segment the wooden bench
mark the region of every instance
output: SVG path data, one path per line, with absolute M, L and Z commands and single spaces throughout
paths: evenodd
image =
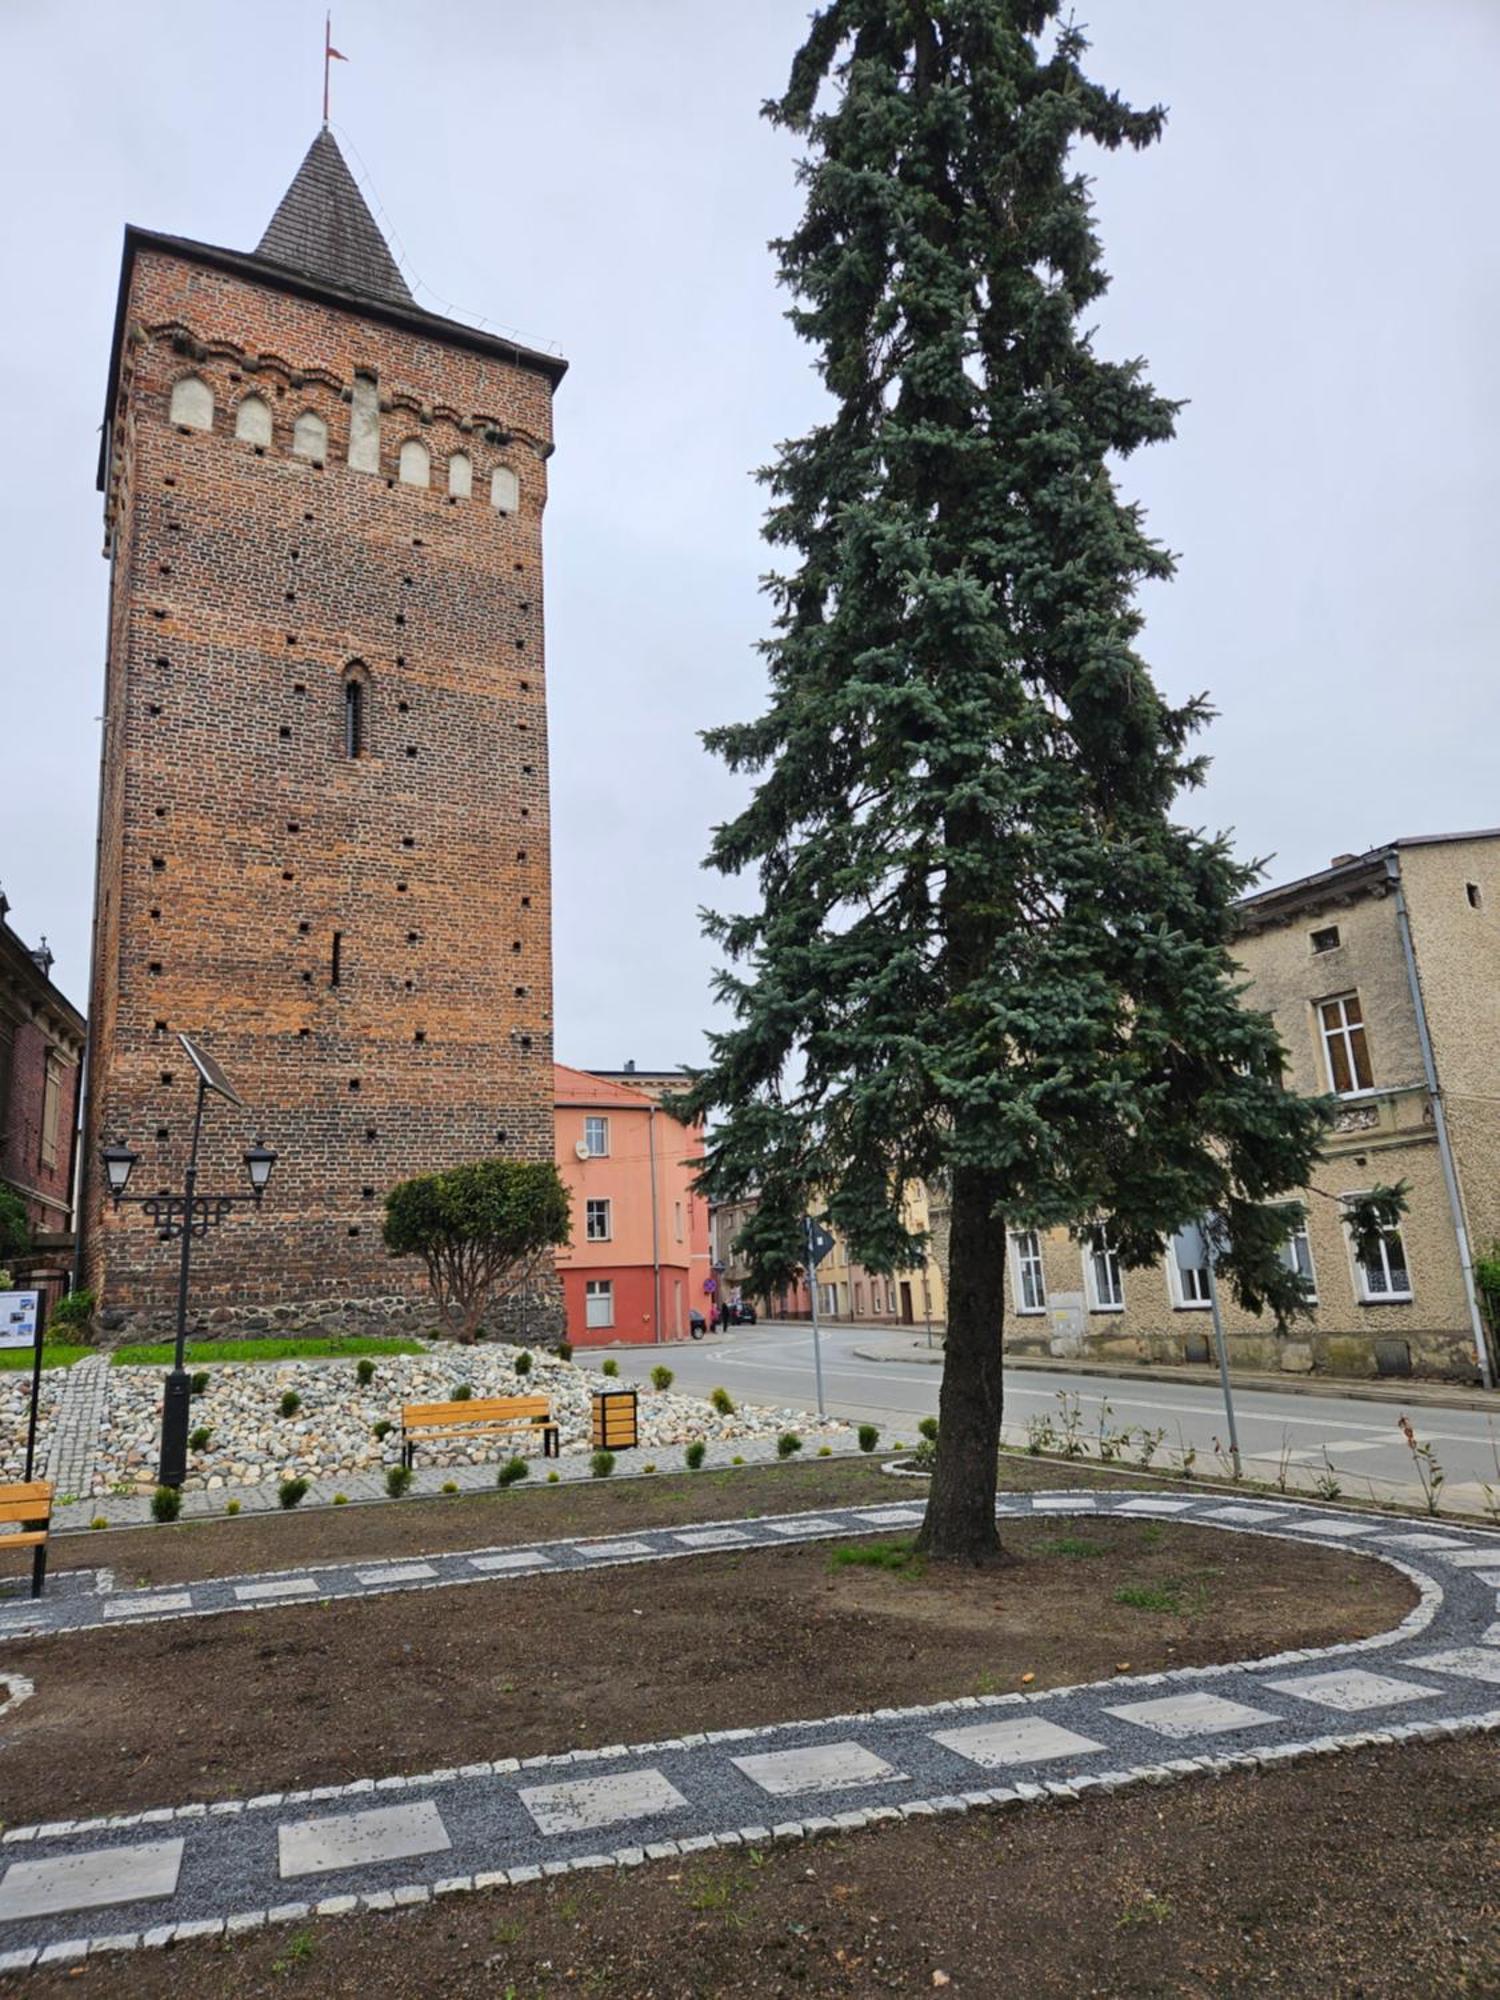
M 559 1433 L 546 1396 L 531 1396 L 464 1399 L 438 1403 L 404 1405 L 402 1411 L 402 1464 L 412 1467 L 416 1443 L 489 1436 L 520 1431 L 532 1436 L 541 1431 L 544 1456 L 552 1458 L 559 1456 Z
M 34 1600 L 41 1595 L 46 1572 L 47 1550 L 54 1491 L 52 1484 L 46 1481 L 0 1485 L 0 1523 L 21 1523 L 22 1532 L 0 1534 L 0 1552 L 25 1546 L 34 1548 L 31 1595 Z

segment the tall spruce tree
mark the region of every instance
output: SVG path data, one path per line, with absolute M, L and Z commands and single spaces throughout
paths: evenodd
M 1308 1180 L 1325 1108 L 1282 1091 L 1276 1030 L 1243 1004 L 1229 950 L 1232 904 L 1254 878 L 1225 845 L 1174 820 L 1174 804 L 1204 773 L 1191 741 L 1210 713 L 1204 699 L 1169 704 L 1137 654 L 1136 584 L 1174 567 L 1115 488 L 1111 463 L 1172 435 L 1175 405 L 1153 391 L 1140 362 L 1101 359 L 1086 320 L 1108 284 L 1076 144 L 1142 148 L 1161 134 L 1163 112 L 1134 110 L 1083 73 L 1084 39 L 1049 0 L 833 0 L 817 14 L 770 120 L 805 140 L 803 221 L 777 249 L 797 331 L 812 344 L 835 407 L 771 468 L 767 537 L 799 558 L 767 585 L 776 607 L 767 712 L 704 737 L 734 770 L 761 774 L 750 805 L 714 836 L 712 865 L 759 876 L 759 908 L 706 923 L 725 951 L 717 988 L 732 1010 L 694 1102 L 719 1118 L 704 1181 L 718 1198 L 761 1197 L 742 1242 L 761 1284 L 781 1286 L 804 1261 L 801 1216 L 823 1206 L 869 1269 L 893 1271 L 920 1254 L 902 1221 L 902 1191 L 913 1177 L 944 1178 L 952 1199 L 948 1312 L 937 1461 L 921 1542 L 932 1555 L 994 1560 L 1006 1230 L 1015 1226 L 1102 1227 L 1127 1267 L 1160 1259 L 1162 1239 L 1195 1215 L 1217 1216 L 1225 1271 L 1244 1302 L 1295 1311 L 1301 1290 L 1276 1253 L 1288 1220 L 1269 1203 Z

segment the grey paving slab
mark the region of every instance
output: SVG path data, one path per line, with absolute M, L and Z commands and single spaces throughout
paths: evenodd
M 1471 1647 L 1412 1656 L 1411 1665 L 1432 1671 L 1500 1685 L 1500 1655 L 1480 1647 Z
M 193 1602 L 192 1593 L 185 1591 L 121 1598 L 104 1604 L 102 1614 L 105 1619 L 121 1619 L 135 1617 L 158 1617 L 191 1610 Z
M 1158 1697 L 1108 1706 L 1106 1712 L 1115 1717 L 1139 1725 L 1167 1738 L 1184 1740 L 1202 1735 L 1213 1735 L 1276 1723 L 1276 1714 L 1206 1692 Z
M 464 1558 L 471 1568 L 490 1574 L 514 1573 L 521 1571 L 552 1567 L 548 1558 L 539 1552 L 524 1550 L 484 1555 L 471 1555 Z
M 6 1869 L 0 1885 L 0 1921 L 52 1916 L 170 1896 L 176 1891 L 185 1843 L 181 1837 L 16 1861 Z
M 1330 1709 L 1351 1712 L 1387 1707 L 1438 1697 L 1441 1690 L 1417 1682 L 1360 1669 L 1345 1668 L 1322 1673 L 1266 1680 L 1267 1688 Z
M 591 1832 L 637 1820 L 652 1819 L 687 1808 L 687 1800 L 658 1769 L 643 1769 L 520 1789 L 519 1798 L 542 1834 L 553 1835 Z
M 712 1549 L 730 1546 L 743 1546 L 750 1538 L 743 1531 L 732 1528 L 707 1528 L 673 1533 L 672 1540 L 681 1547 L 693 1549 Z
M 983 1769 L 1035 1763 L 1098 1752 L 1104 1745 L 1041 1717 L 1033 1715 L 932 1732 L 934 1741 Z
M 268 1579 L 234 1586 L 234 1596 L 241 1602 L 249 1603 L 316 1594 L 319 1585 L 309 1575 Z
M 773 1796 L 790 1796 L 810 1792 L 826 1792 L 889 1782 L 905 1776 L 880 1757 L 853 1740 L 732 1758 L 733 1765 L 761 1790 Z
M 282 1824 L 278 1830 L 279 1874 L 282 1879 L 342 1871 L 351 1868 L 448 1851 L 452 1844 L 437 1805 L 429 1799 L 412 1803 L 323 1816 Z
M 1133 1499 L 1122 1504 L 1115 1511 L 1129 1515 L 1139 1514 L 1152 1515 L 1172 1515 L 1182 1513 L 1193 1507 L 1197 1503 L 1184 1499 L 1150 1497 Z
M 1289 1533 L 1306 1533 L 1322 1537 L 1344 1539 L 1355 1539 L 1380 1533 L 1380 1524 L 1343 1519 L 1320 1518 L 1308 1521 L 1297 1521 L 1288 1523 L 1285 1531 Z
M 1500 1549 L 1491 1544 L 1489 1547 L 1468 1547 L 1437 1552 L 1437 1561 L 1461 1569 L 1470 1568 L 1480 1569 L 1495 1565 L 1500 1558 Z
M 380 1585 L 387 1586 L 427 1581 L 435 1578 L 438 1572 L 432 1565 L 423 1561 L 361 1570 L 357 1572 L 358 1581 L 364 1585 Z

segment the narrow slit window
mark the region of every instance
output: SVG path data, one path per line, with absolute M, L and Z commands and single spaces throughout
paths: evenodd
M 363 685 L 356 679 L 346 681 L 344 695 L 344 727 L 346 756 L 357 759 L 365 753 L 365 693 Z
M 341 979 L 341 966 L 342 934 L 336 931 L 332 935 L 330 965 L 330 986 L 339 987 Z

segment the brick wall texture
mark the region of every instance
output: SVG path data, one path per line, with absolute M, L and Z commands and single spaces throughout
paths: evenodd
M 421 1295 L 420 1269 L 388 1259 L 379 1239 L 383 1194 L 397 1178 L 496 1153 L 552 1157 L 549 849 L 541 546 L 552 384 L 543 370 L 146 243 L 133 256 L 114 399 L 107 514 L 112 579 L 88 1148 L 124 1134 L 142 1155 L 131 1192 L 181 1185 L 196 1083 L 176 1033 L 202 1038 L 251 1108 L 209 1100 L 199 1186 L 245 1188 L 242 1149 L 260 1135 L 281 1155 L 264 1209 L 232 1215 L 196 1252 L 194 1299 L 200 1305 Z M 158 1242 L 139 1210 L 111 1211 L 94 1170 L 86 1209 L 86 1280 L 124 1312 L 163 1308 L 175 1288 L 176 1247 Z M 380 403 L 379 469 L 359 472 L 347 463 L 355 373 L 375 377 Z M 211 429 L 172 423 L 173 385 L 192 374 L 213 392 Z M 309 411 L 328 427 L 323 463 L 293 454 L 293 425 Z M 238 405 L 253 394 L 271 409 L 269 445 L 236 435 Z M 364 685 L 363 755 L 345 754 L 345 682 Z M 400 482 L 401 444 L 418 438 L 432 454 L 430 486 Z M 491 471 L 504 465 L 520 482 L 516 512 L 491 505 Z M 472 462 L 472 494 L 449 495 L 449 462 L 459 452 Z

